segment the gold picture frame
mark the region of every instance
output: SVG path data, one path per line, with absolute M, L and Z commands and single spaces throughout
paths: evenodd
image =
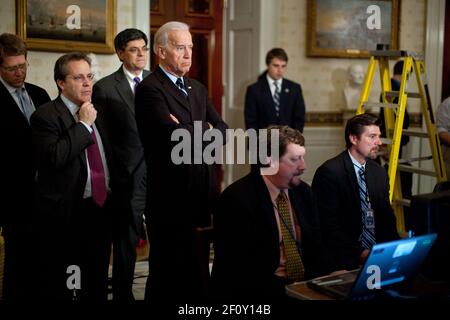
M 312 57 L 364 58 L 369 57 L 369 51 L 376 50 L 376 44 L 380 43 L 389 44 L 390 50 L 398 50 L 399 11 L 400 0 L 308 0 L 307 7 L 307 56 Z M 368 26 L 373 20 L 374 14 L 378 14 L 379 28 L 372 29 Z M 376 11 L 371 6 L 377 6 Z
M 17 28 L 17 34 L 26 42 L 28 49 L 44 51 L 53 51 L 62 52 L 79 51 L 99 53 L 114 53 L 114 39 L 116 31 L 116 0 L 104 0 L 100 1 L 84 0 L 49 0 L 45 1 L 35 0 L 16 0 Z

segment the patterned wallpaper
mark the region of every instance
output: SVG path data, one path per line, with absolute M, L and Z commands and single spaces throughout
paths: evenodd
M 341 111 L 345 105 L 343 90 L 347 77 L 347 67 L 354 63 L 361 64 L 366 70 L 368 65 L 368 59 L 306 58 L 306 50 L 307 0 L 280 0 L 280 12 L 278 29 L 279 33 L 278 41 L 273 45 L 285 48 L 289 56 L 289 61 L 287 77 L 300 82 L 303 88 L 307 112 L 332 112 Z M 409 0 L 401 2 L 401 9 L 399 39 L 399 45 L 401 50 L 424 51 L 425 35 L 426 0 Z M 378 70 L 373 83 L 370 100 L 377 101 L 379 94 L 380 88 Z M 411 103 L 411 111 L 419 110 L 417 104 Z M 410 80 L 410 87 L 414 89 L 414 83 Z

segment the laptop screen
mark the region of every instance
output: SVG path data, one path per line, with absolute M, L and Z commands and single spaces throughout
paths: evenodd
M 374 295 L 378 289 L 385 289 L 391 286 L 405 281 L 414 276 L 419 270 L 423 262 L 427 256 L 436 238 L 437 234 L 428 234 L 419 237 L 407 238 L 395 241 L 377 244 L 373 247 L 369 256 L 364 266 L 361 270 L 354 284 L 350 294 L 350 298 Z

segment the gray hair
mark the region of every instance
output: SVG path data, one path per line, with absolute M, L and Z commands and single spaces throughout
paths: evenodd
M 157 50 L 158 47 L 162 47 L 164 48 L 167 46 L 168 42 L 168 34 L 170 31 L 177 30 L 188 31 L 190 27 L 186 24 L 182 22 L 174 21 L 170 21 L 161 26 L 156 32 L 154 37 L 153 50 L 156 55 L 158 55 Z

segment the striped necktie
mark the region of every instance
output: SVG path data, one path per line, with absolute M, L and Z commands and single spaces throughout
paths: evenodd
M 290 215 L 288 200 L 286 195 L 282 190 L 278 196 L 276 200 L 277 209 L 281 219 L 280 224 L 286 259 L 286 268 L 287 278 L 292 281 L 300 281 L 304 279 L 304 268 L 300 254 L 297 245 L 296 241 L 294 238 L 295 231 L 294 230 Z
M 134 85 L 133 90 L 134 93 L 136 90 L 136 88 L 141 81 L 141 79 L 137 76 L 133 78 Z
M 275 89 L 274 93 L 273 98 L 276 114 L 277 117 L 279 117 L 280 105 L 280 86 L 279 88 L 278 80 L 275 80 L 273 83 L 275 87 Z
M 181 78 L 177 78 L 176 83 L 177 87 L 181 90 L 185 97 L 187 98 L 188 95 L 184 84 L 182 79 Z
M 367 228 L 366 222 L 368 211 L 372 212 L 370 204 L 366 182 L 366 176 L 364 167 L 360 167 L 358 173 L 359 177 L 358 181 L 360 200 L 361 204 L 362 216 L 362 228 L 361 241 L 363 248 L 367 249 L 371 249 L 376 242 L 375 237 L 374 227 L 370 228 Z

